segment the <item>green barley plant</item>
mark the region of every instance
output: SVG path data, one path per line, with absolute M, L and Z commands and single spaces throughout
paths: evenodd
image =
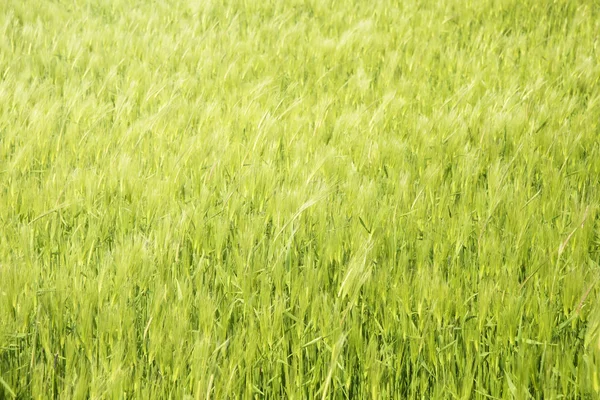
M 0 3 L 0 399 L 215 399 L 242 398 L 339 399 L 594 399 L 600 394 L 600 2 L 589 0 L 405 0 L 202 0 L 5 0 Z

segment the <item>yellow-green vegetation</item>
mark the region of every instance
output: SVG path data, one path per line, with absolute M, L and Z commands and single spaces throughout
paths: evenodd
M 496 399 L 597 398 L 600 394 L 600 116 L 600 2 L 589 0 L 326 1 L 322 0 L 149 1 L 135 0 L 4 0 L 0 5 L 0 398 L 122 399 L 331 398 Z

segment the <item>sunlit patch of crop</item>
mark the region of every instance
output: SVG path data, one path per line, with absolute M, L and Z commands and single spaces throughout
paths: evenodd
M 137 0 L 4 0 L 0 6 L 0 398 L 121 399 L 333 398 L 378 399 L 596 398 L 600 393 L 600 45 L 600 6 L 594 1 L 545 0 L 417 1 L 249 0 L 245 1 Z

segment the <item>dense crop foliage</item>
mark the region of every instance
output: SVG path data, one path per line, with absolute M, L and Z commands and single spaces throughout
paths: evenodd
M 600 392 L 600 69 L 600 6 L 597 1 L 541 0 L 356 1 L 290 0 L 189 1 L 161 0 L 5 0 L 0 3 L 0 398 L 434 398 L 597 398 Z

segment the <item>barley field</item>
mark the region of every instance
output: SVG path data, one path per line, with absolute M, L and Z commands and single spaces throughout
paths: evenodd
M 0 399 L 598 399 L 600 394 L 600 5 L 596 0 L 222 0 L 3 0 L 0 4 Z

